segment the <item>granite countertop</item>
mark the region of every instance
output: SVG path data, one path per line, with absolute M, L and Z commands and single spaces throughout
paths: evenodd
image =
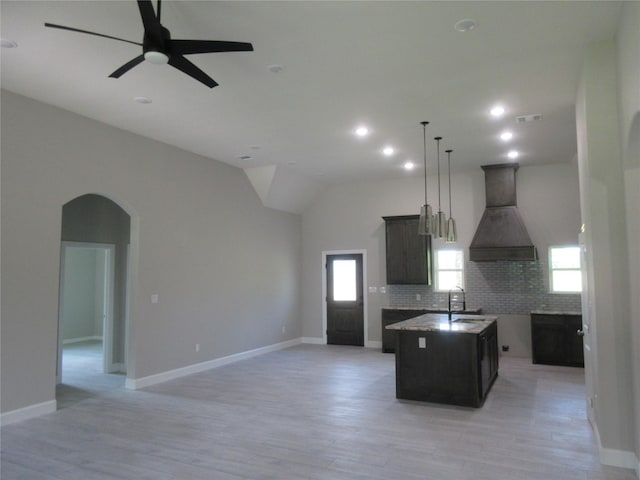
M 408 306 L 406 307 L 394 307 L 388 306 L 386 307 L 382 307 L 383 310 L 407 310 L 436 312 L 440 312 L 447 313 L 448 311 L 447 309 L 441 308 L 419 306 L 413 307 Z M 456 313 L 462 313 L 462 312 L 472 314 L 478 314 L 482 312 L 482 308 L 477 308 L 475 309 L 467 309 L 460 312 L 456 310 Z
M 465 315 L 455 314 L 452 317 L 453 322 L 449 322 L 447 314 L 426 314 L 386 326 L 385 328 L 389 330 L 416 331 L 449 331 L 453 332 L 477 334 L 481 333 L 488 327 L 497 320 L 496 316 L 475 315 L 463 314 Z M 473 322 L 465 322 L 464 320 L 454 321 L 459 318 L 473 320 Z
M 582 311 L 564 311 L 542 310 L 533 310 L 532 309 L 531 314 L 555 315 L 578 315 L 578 316 L 582 315 Z

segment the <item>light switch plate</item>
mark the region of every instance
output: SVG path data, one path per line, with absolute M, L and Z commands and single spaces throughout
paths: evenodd
M 151 297 L 151 303 L 153 304 L 157 304 L 159 299 L 159 295 L 157 294 L 152 294 Z
M 373 286 L 369 286 L 368 288 L 368 292 L 371 293 L 376 293 L 377 291 L 377 287 Z

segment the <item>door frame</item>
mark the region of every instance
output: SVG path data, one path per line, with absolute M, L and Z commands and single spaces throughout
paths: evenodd
M 115 279 L 115 256 L 116 244 L 66 241 L 61 241 L 60 262 L 59 294 L 58 329 L 58 344 L 56 374 L 56 384 L 62 383 L 62 364 L 64 332 L 62 317 L 64 309 L 65 268 L 67 249 L 70 248 L 93 249 L 103 249 L 107 251 L 106 267 L 107 267 L 105 287 L 105 305 L 103 306 L 105 313 L 103 317 L 103 373 L 109 373 L 115 371 L 115 367 L 113 363 L 113 317 L 114 301 Z
M 368 339 L 368 313 L 367 260 L 367 251 L 358 249 L 356 250 L 342 250 L 322 251 L 322 261 L 321 265 L 322 279 L 322 344 L 327 344 L 327 304 L 326 299 L 328 294 L 327 289 L 327 269 L 325 268 L 327 263 L 327 257 L 333 255 L 343 255 L 358 254 L 362 255 L 363 308 L 364 347 L 371 347 L 370 343 Z

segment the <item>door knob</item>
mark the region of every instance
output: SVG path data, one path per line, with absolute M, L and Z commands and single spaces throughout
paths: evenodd
M 585 334 L 583 330 L 577 330 L 576 333 L 578 336 L 584 336 L 584 334 Z

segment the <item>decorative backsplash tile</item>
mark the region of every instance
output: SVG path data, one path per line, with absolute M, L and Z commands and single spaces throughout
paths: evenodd
M 550 294 L 548 286 L 548 268 L 545 261 L 522 261 L 520 262 L 466 262 L 465 266 L 466 284 L 465 288 L 467 309 L 482 308 L 484 313 L 507 314 L 528 314 L 533 310 L 581 311 L 581 294 Z M 402 307 L 447 308 L 447 292 L 433 292 L 432 287 L 419 285 L 387 285 L 389 307 Z M 420 301 L 416 298 L 419 293 Z

